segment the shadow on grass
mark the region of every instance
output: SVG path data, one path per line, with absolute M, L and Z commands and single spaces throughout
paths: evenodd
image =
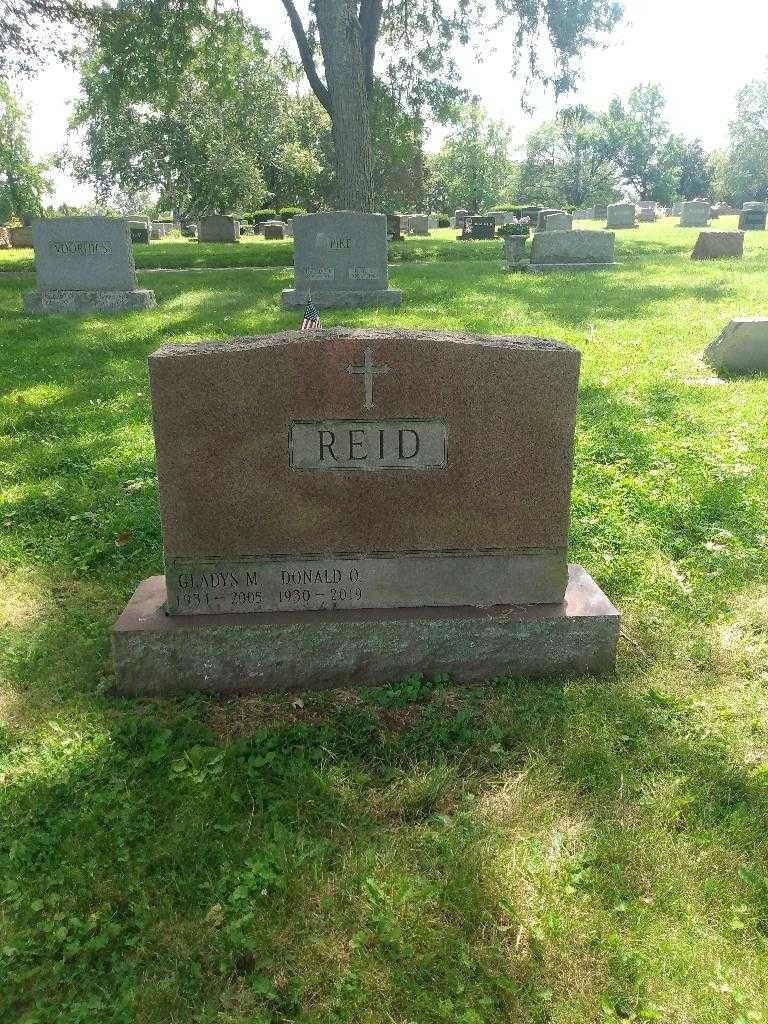
M 105 728 L 79 738 L 69 754 L 55 749 L 49 768 L 18 778 L 6 791 L 0 846 L 9 858 L 6 893 L 18 933 L 11 932 L 18 983 L 0 995 L 0 1009 L 18 1014 L 31 1006 L 62 1011 L 98 986 L 107 1004 L 121 1005 L 128 991 L 147 1020 L 220 1009 L 223 994 L 245 985 L 256 993 L 250 1012 L 290 999 L 284 1018 L 300 1020 L 299 1010 L 326 1008 L 316 1020 L 360 1019 L 378 1003 L 395 1019 L 432 1018 L 446 999 L 460 1015 L 484 1006 L 483 1020 L 546 1022 L 550 1005 L 620 1006 L 646 997 L 653 986 L 655 949 L 642 943 L 651 916 L 662 933 L 670 916 L 694 922 L 723 898 L 739 905 L 752 930 L 729 940 L 758 947 L 768 927 L 764 850 L 768 794 L 744 766 L 731 761 L 723 744 L 692 729 L 690 705 L 643 689 L 642 674 L 630 671 L 618 683 L 514 684 L 505 680 L 473 692 L 413 679 L 400 688 L 307 701 L 302 711 L 254 699 L 250 725 L 239 702 L 202 698 L 154 703 L 116 702 L 103 706 Z M 637 948 L 638 960 L 611 956 L 606 930 Z M 48 932 L 35 907 L 38 899 L 62 916 L 67 927 Z M 90 935 L 103 936 L 103 945 L 89 948 Z M 274 979 L 269 993 L 257 981 Z

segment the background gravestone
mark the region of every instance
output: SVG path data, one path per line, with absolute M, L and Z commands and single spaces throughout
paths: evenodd
M 471 228 L 471 238 L 475 240 L 488 240 L 496 237 L 496 221 L 493 216 L 481 215 L 469 217 L 468 224 Z
M 464 230 L 466 222 L 469 216 L 469 211 L 463 208 L 455 209 L 455 227 L 460 230 Z
M 572 229 L 573 219 L 571 215 L 564 212 L 548 214 L 545 220 L 544 232 L 557 231 L 567 231 Z
M 739 215 L 738 227 L 740 231 L 762 230 L 766 230 L 766 223 L 768 216 L 766 212 L 766 205 L 762 203 L 745 203 Z
M 198 242 L 235 243 L 240 243 L 240 222 L 231 216 L 217 215 L 211 215 L 200 219 L 198 223 Z
M 614 203 L 607 206 L 607 229 L 626 229 L 636 227 L 636 209 L 633 203 Z
M 317 308 L 341 307 L 354 308 L 373 306 L 399 306 L 402 301 L 402 291 L 388 288 L 387 243 L 386 217 L 382 215 L 342 211 L 294 217 L 294 254 L 295 288 L 283 290 L 281 301 L 283 309 L 302 308 L 310 295 Z
M 583 571 L 567 564 L 574 429 L 580 353 L 550 340 L 388 329 L 341 328 L 211 343 L 163 346 L 149 360 L 166 575 L 142 584 L 113 633 L 118 688 L 123 692 L 205 689 L 299 688 L 381 682 L 433 667 L 463 680 L 523 671 L 530 676 L 610 669 L 615 655 L 618 615 Z M 193 394 L 196 416 L 188 416 Z
M 734 318 L 715 340 L 708 347 L 705 352 L 705 360 L 717 370 L 739 374 L 768 373 L 768 317 Z
M 138 288 L 127 220 L 102 217 L 43 218 L 33 223 L 36 274 L 38 290 L 25 294 L 24 303 L 27 312 L 35 314 L 89 312 L 107 312 L 114 313 L 146 309 L 156 306 L 154 292 Z
M 594 215 L 594 219 L 599 220 L 607 219 L 607 212 L 608 208 L 607 204 L 595 204 L 593 208 Z
M 711 212 L 711 205 L 708 201 L 700 200 L 692 200 L 681 203 L 680 227 L 704 227 L 708 225 Z
M 401 241 L 403 237 L 401 222 L 402 217 L 398 214 L 386 214 L 387 230 L 387 237 L 388 241 Z
M 411 235 L 424 236 L 429 236 L 429 216 L 417 214 L 411 214 L 409 217 L 409 226 Z
M 535 227 L 536 231 L 545 231 L 548 217 L 552 215 L 564 213 L 564 211 L 554 208 L 546 208 L 539 210 L 535 220 Z
M 17 226 L 8 228 L 8 234 L 12 247 L 17 248 L 33 248 L 33 234 L 31 226 Z
M 742 257 L 744 246 L 744 235 L 742 231 L 719 231 L 709 230 L 700 233 L 691 256 L 695 260 L 705 260 L 712 259 Z
M 595 212 L 594 207 L 590 208 L 582 208 L 574 210 L 573 215 L 573 220 L 588 220 L 595 219 Z
M 284 222 L 278 221 L 268 221 L 263 224 L 263 237 L 267 240 L 281 240 L 285 238 L 285 226 Z
M 608 266 L 615 266 L 614 259 L 615 234 L 605 230 L 587 230 L 577 229 L 573 230 L 536 232 L 533 238 L 531 260 L 528 270 L 535 272 L 539 271 L 597 269 Z

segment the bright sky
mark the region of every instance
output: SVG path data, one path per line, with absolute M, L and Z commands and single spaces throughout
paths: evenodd
M 613 95 L 626 96 L 633 86 L 641 82 L 660 81 L 668 100 L 667 116 L 673 130 L 692 138 L 700 138 L 708 149 L 723 145 L 727 137 L 727 124 L 733 113 L 735 92 L 747 81 L 768 74 L 768 4 L 763 0 L 730 0 L 726 10 L 695 0 L 624 0 L 626 20 L 612 35 L 608 49 L 587 53 L 580 90 L 560 102 L 582 102 L 593 109 L 604 109 Z M 539 95 L 535 98 L 536 108 L 531 118 L 520 110 L 520 85 L 510 77 L 504 32 L 498 32 L 493 41 L 495 51 L 479 64 L 474 54 L 457 54 L 466 86 L 480 97 L 489 114 L 511 126 L 516 144 L 522 144 L 529 130 L 556 112 L 552 96 Z M 32 109 L 32 148 L 38 158 L 52 154 L 66 142 L 66 123 L 71 103 L 77 92 L 77 76 L 63 67 L 51 67 L 24 88 L 23 96 Z M 271 31 L 273 42 L 295 49 L 281 0 L 240 0 L 244 10 L 258 25 Z M 57 173 L 55 201 L 75 203 L 89 199 L 90 192 Z M 439 130 L 434 133 L 429 148 L 437 148 L 443 135 Z

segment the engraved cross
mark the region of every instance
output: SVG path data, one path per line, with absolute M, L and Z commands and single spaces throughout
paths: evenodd
M 373 392 L 374 376 L 389 373 L 389 366 L 375 366 L 372 350 L 367 347 L 364 352 L 364 357 L 363 366 L 354 366 L 350 364 L 347 369 L 347 373 L 351 375 L 353 374 L 364 375 L 365 392 L 364 409 L 369 410 L 373 410 Z

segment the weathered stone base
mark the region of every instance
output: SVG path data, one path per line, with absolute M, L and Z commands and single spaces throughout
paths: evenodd
M 174 693 L 199 690 L 232 693 L 272 690 L 295 691 L 387 683 L 417 672 L 429 675 L 443 671 L 459 682 L 479 681 L 497 676 L 541 677 L 609 672 L 614 669 L 620 614 L 580 566 L 571 565 L 565 599 L 561 604 L 465 608 L 326 611 L 205 616 L 166 616 L 164 609 L 166 592 L 164 576 L 155 576 L 141 583 L 112 631 L 117 693 L 129 695 Z
M 129 291 L 69 290 L 44 290 L 29 292 L 24 295 L 24 308 L 27 313 L 35 315 L 66 313 L 120 313 L 150 309 L 156 306 L 155 292 L 146 288 Z
M 619 262 L 600 263 L 594 262 L 588 263 L 570 263 L 548 264 L 529 264 L 527 268 L 529 272 L 540 273 L 554 271 L 585 271 L 607 269 L 624 265 Z
M 311 293 L 312 302 L 316 308 L 362 308 L 386 306 L 391 307 L 401 306 L 403 295 L 401 290 L 391 288 L 378 290 L 320 291 Z M 281 308 L 286 309 L 296 309 L 303 308 L 307 301 L 307 290 L 285 289 L 281 295 Z

